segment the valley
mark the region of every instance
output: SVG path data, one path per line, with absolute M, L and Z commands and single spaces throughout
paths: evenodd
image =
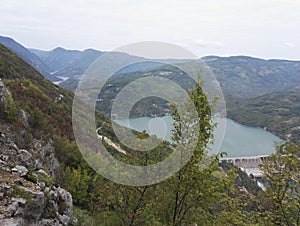
M 291 164 L 291 171 L 282 175 L 290 184 L 288 176 L 298 174 L 299 148 L 292 143 L 270 149 L 272 141 L 281 139 L 266 131 L 270 131 L 283 139 L 298 143 L 300 123 L 298 119 L 300 97 L 298 91 L 299 86 L 298 75 L 299 62 L 273 60 L 269 61 L 246 57 L 206 57 L 202 59 L 209 65 L 219 80 L 226 100 L 228 117 L 228 130 L 239 128 L 224 144 L 231 144 L 215 156 L 207 156 L 214 127 L 210 120 L 210 107 L 202 90 L 182 71 L 173 67 L 151 63 L 138 65 L 119 71 L 108 81 L 98 99 L 95 112 L 96 130 L 94 135 L 84 137 L 87 143 L 95 136 L 101 142 L 109 154 L 122 163 L 137 166 L 155 165 L 169 158 L 175 151 L 169 130 L 169 138 L 164 141 L 151 135 L 151 131 L 144 131 L 145 124 L 133 131 L 133 135 L 146 142 L 159 142 L 158 146 L 152 150 L 145 152 L 134 150 L 122 144 L 114 133 L 112 122 L 109 118 L 113 100 L 121 89 L 135 79 L 148 76 L 169 78 L 181 84 L 185 90 L 194 90 L 190 94 L 198 107 L 198 113 L 204 118 L 200 141 L 190 162 L 180 170 L 178 174 L 160 183 L 144 186 L 128 186 L 115 183 L 99 175 L 93 166 L 89 165 L 89 161 L 102 161 L 99 150 L 87 150 L 91 155 L 84 158 L 75 140 L 72 124 L 72 107 L 75 89 L 88 64 L 104 52 L 91 50 L 81 51 L 70 51 L 59 47 L 51 51 L 30 50 L 48 68 L 45 74 L 40 74 L 40 64 L 22 55 L 18 55 L 11 50 L 17 45 L 4 46 L 0 44 L 0 161 L 0 188 L 3 194 L 0 198 L 0 223 L 19 224 L 87 225 L 126 225 L 131 222 L 142 222 L 145 216 L 153 216 L 146 221 L 151 225 L 166 225 L 173 220 L 178 225 L 190 224 L 196 222 L 207 225 L 213 218 L 216 225 L 250 225 L 263 223 L 265 218 L 257 217 L 257 214 L 272 216 L 273 207 L 268 205 L 272 200 L 260 187 L 255 177 L 276 176 L 277 169 L 272 163 L 277 160 L 279 166 Z M 155 120 L 159 116 L 168 117 L 171 126 L 172 109 L 167 101 L 157 98 L 147 98 L 137 103 L 130 112 L 130 120 L 134 121 L 142 116 L 148 120 Z M 184 199 L 182 208 L 189 212 L 189 216 L 176 215 L 175 220 L 170 218 L 174 205 L 174 197 L 176 193 Z M 116 59 L 127 59 L 135 56 L 115 53 Z M 121 123 L 125 127 L 114 125 L 127 134 L 131 130 Z M 145 171 L 135 170 L 138 176 L 145 177 Z M 128 172 L 124 170 L 119 177 L 129 178 Z M 296 204 L 286 207 L 291 213 Z M 234 150 L 237 139 L 240 143 L 232 154 L 230 149 Z M 244 144 L 248 149 L 239 153 Z M 109 165 L 107 167 L 114 172 L 115 166 Z M 249 125 L 266 129 L 252 128 L 243 125 Z M 179 133 L 178 126 L 172 134 Z M 82 115 L 82 123 L 88 116 Z M 263 161 L 256 157 L 263 155 Z M 266 142 L 267 146 L 263 145 L 262 140 Z
M 300 1 L 266 0 L 239 1 L 159 0 L 146 1 L 130 0 L 71 1 L 3 0 L 0 10 L 0 226 L 300 226 L 300 30 Z

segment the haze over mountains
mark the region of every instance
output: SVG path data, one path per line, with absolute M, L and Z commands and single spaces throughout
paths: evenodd
M 46 64 L 51 71 L 51 75 L 55 76 L 70 77 L 77 77 L 81 76 L 91 63 L 93 63 L 97 58 L 103 54 L 103 52 L 91 49 L 83 50 L 85 51 L 71 50 L 67 50 L 59 47 L 49 51 L 45 51 L 33 49 L 29 49 L 42 60 L 44 64 Z
M 223 57 L 213 56 L 208 56 L 201 59 L 212 69 L 220 83 L 222 88 L 226 95 L 231 95 L 240 98 L 246 98 L 258 96 L 270 92 L 293 90 L 298 90 L 300 86 L 300 61 L 276 60 L 266 60 L 244 56 Z M 67 50 L 60 47 L 54 49 L 50 51 L 46 51 L 34 49 L 28 49 L 10 38 L 4 37 L 0 37 L 0 42 L 16 53 L 28 63 L 41 73 L 48 79 L 56 82 L 61 79 L 57 77 L 76 78 L 80 77 L 89 66 L 100 56 L 105 52 L 92 49 L 88 49 L 83 51 L 75 50 Z M 140 66 L 129 71 L 123 71 L 123 73 L 148 69 L 159 65 L 147 63 L 149 65 Z M 144 59 L 138 57 L 119 53 L 115 53 L 117 57 Z

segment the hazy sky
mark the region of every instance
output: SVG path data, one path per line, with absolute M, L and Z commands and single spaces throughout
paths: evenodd
M 27 47 L 49 50 L 59 46 L 69 49 L 78 49 L 95 48 L 101 50 L 112 50 L 122 45 L 140 41 L 164 41 L 180 45 L 187 48 L 199 56 L 210 55 L 247 55 L 265 58 L 271 58 L 300 59 L 300 0 L 187 0 L 183 1 L 171 0 L 48 0 L 0 0 L 0 35 L 9 36 Z

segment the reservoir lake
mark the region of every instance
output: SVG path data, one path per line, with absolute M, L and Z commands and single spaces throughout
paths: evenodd
M 227 118 L 217 118 L 213 121 L 217 122 L 217 126 L 214 130 L 214 143 L 209 145 L 210 149 L 209 154 L 216 154 L 223 151 L 228 153 L 227 157 L 249 157 L 261 155 L 269 155 L 275 151 L 274 142 L 278 142 L 282 141 L 280 138 L 265 130 L 260 128 L 242 125 Z M 165 116 L 161 117 L 157 117 L 153 118 L 149 117 L 142 117 L 126 119 L 119 119 L 113 120 L 118 124 L 141 132 L 146 130 L 148 134 L 152 134 L 167 141 L 171 142 L 173 124 L 173 120 L 171 116 Z

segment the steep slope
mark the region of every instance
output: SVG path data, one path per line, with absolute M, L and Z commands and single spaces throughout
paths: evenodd
M 0 36 L 0 43 L 2 44 L 14 52 L 25 61 L 38 71 L 45 77 L 50 80 L 55 81 L 58 79 L 53 76 L 51 76 L 49 72 L 49 68 L 40 60 L 38 56 L 37 56 L 26 48 L 11 38 L 7 37 Z
M 66 174 L 66 169 L 77 171 L 82 168 L 93 180 L 99 177 L 87 164 L 79 151 L 75 142 L 72 127 L 72 113 L 73 93 L 56 86 L 45 78 L 14 53 L 0 43 L 0 225 L 73 225 L 76 221 L 73 215 L 72 199 L 77 209 L 76 213 L 87 215 L 79 210 L 87 208 L 87 198 L 82 201 L 81 193 L 74 189 L 75 185 L 70 186 L 69 180 L 75 180 L 77 174 Z M 101 134 L 116 143 L 109 121 L 97 111 L 96 116 L 97 125 L 102 126 Z M 110 148 L 112 153 L 119 154 L 114 149 Z M 73 198 L 67 191 L 71 191 Z M 89 186 L 93 186 L 92 181 Z
M 26 62 L 21 59 L 2 45 L 0 45 L 0 73 L 1 77 L 4 81 L 5 85 L 9 88 L 12 93 L 13 98 L 21 108 L 25 110 L 27 108 L 28 113 L 32 113 L 35 108 L 39 108 L 42 112 L 47 113 L 47 119 L 51 125 L 57 126 L 62 123 L 57 122 L 59 121 L 64 122 L 60 128 L 62 129 L 61 133 L 72 137 L 72 131 L 70 122 L 71 120 L 70 116 L 72 103 L 72 94 L 56 86 L 46 79 L 32 68 L 27 65 Z
M 53 142 L 53 138 L 63 133 L 72 137 L 70 127 L 67 123 L 63 123 L 66 128 L 64 132 L 58 125 L 58 121 L 47 112 L 48 107 L 57 108 L 61 113 L 68 111 L 65 105 L 72 100 L 68 92 L 64 93 L 66 100 L 57 101 L 50 99 L 56 95 L 61 94 L 59 88 L 54 86 L 51 82 L 44 79 L 41 75 L 15 54 L 0 44 L 0 179 L 0 225 L 54 225 L 58 226 L 75 224 L 76 220 L 73 213 L 73 208 L 72 197 L 70 193 L 62 188 L 59 182 L 62 176 L 62 170 L 57 158 L 56 148 Z

